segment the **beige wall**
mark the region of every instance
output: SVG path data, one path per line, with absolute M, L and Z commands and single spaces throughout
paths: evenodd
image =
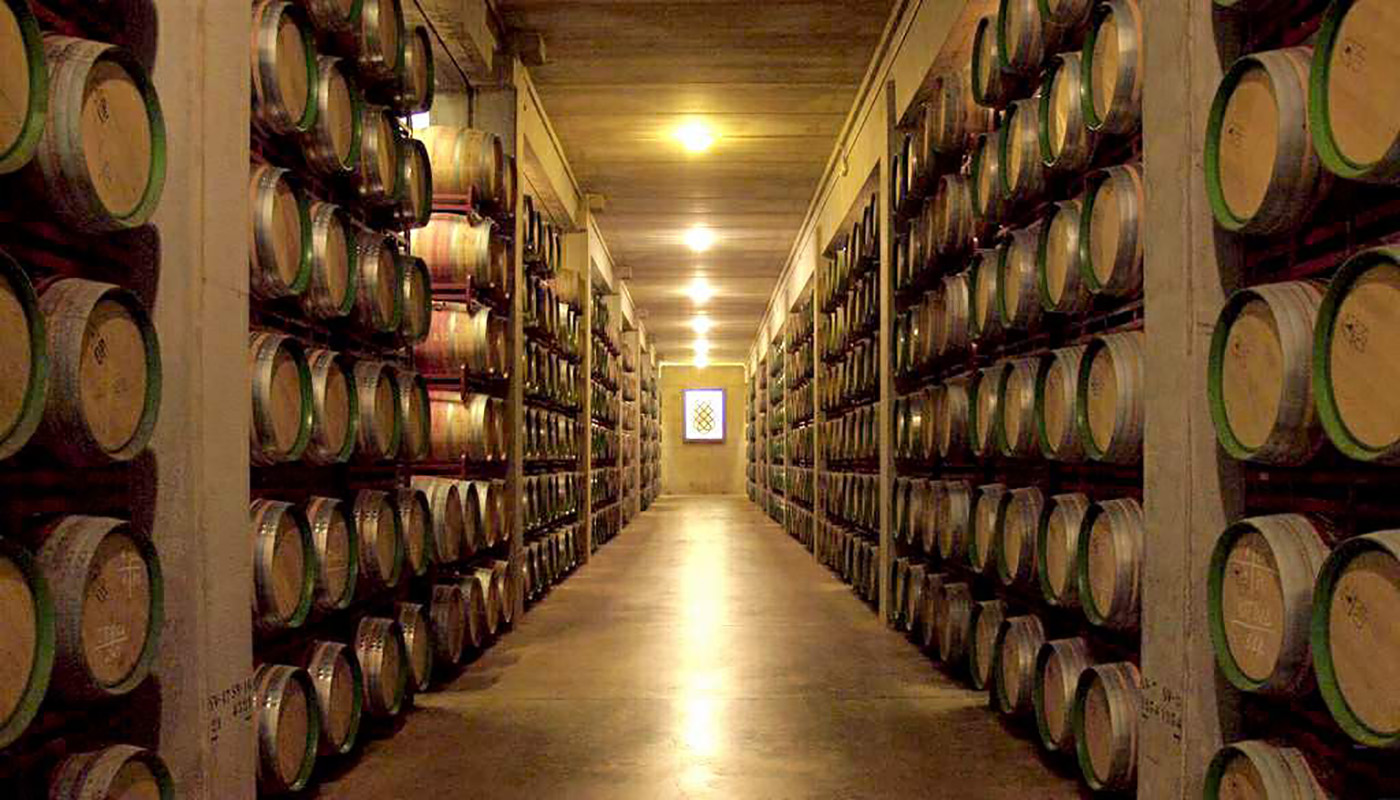
M 712 366 L 701 369 L 683 366 L 663 365 L 660 369 L 662 435 L 661 450 L 661 493 L 666 494 L 743 494 L 744 488 L 746 393 L 743 366 Z M 726 438 L 723 444 L 683 443 L 683 390 L 693 388 L 722 388 L 726 390 Z

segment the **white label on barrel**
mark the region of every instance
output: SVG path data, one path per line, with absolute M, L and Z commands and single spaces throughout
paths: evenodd
M 4 154 L 17 141 L 26 120 L 30 103 L 30 86 L 31 74 L 28 54 L 22 31 L 15 13 L 8 4 L 0 3 L 0 154 Z

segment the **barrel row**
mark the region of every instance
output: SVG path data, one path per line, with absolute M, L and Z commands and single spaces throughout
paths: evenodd
M 554 280 L 536 275 L 529 275 L 528 279 L 528 290 L 524 296 L 523 319 L 526 332 L 556 345 L 565 356 L 576 359 L 579 354 L 579 330 L 582 318 L 580 310 L 554 290 Z
M 579 457 L 580 447 L 579 424 L 572 415 L 529 406 L 525 407 L 524 451 L 526 461 L 547 461 L 572 460 Z
M 582 530 L 577 523 L 544 535 L 537 540 L 525 545 L 525 597 L 533 602 L 541 599 L 551 586 L 568 577 L 578 565 Z
M 814 548 L 816 558 L 849 584 L 854 592 L 865 601 L 872 604 L 878 602 L 879 586 L 879 548 L 877 543 L 859 533 L 840 524 L 823 521 L 818 523 Z
M 878 193 L 864 203 L 851 227 L 830 259 L 824 259 L 820 265 L 816 292 L 820 310 L 825 313 L 836 311 L 836 305 L 847 300 L 847 295 L 862 280 L 873 280 L 872 268 L 879 260 L 880 225 Z M 873 314 L 878 307 L 878 299 L 860 304 L 859 309 Z M 864 321 L 862 313 L 850 322 L 857 328 Z
M 822 428 L 822 447 L 825 458 L 838 461 L 855 460 L 871 460 L 877 457 L 879 446 L 878 424 L 879 416 L 876 404 L 867 404 L 853 409 L 838 417 L 828 419 L 820 424 Z
M 787 511 L 787 529 L 790 535 L 811 552 L 814 548 L 817 524 L 812 513 L 801 507 L 789 504 Z
M 809 468 L 790 466 L 786 470 L 788 484 L 785 488 L 785 495 L 791 500 L 795 500 L 809 508 L 813 506 L 815 493 L 815 470 Z
M 526 269 L 548 276 L 558 276 L 563 270 L 564 265 L 563 244 L 563 231 L 554 225 L 543 210 L 537 209 L 533 196 L 527 194 L 524 198 L 523 209 L 525 232 L 523 243 L 523 256 Z
M 855 343 L 835 360 L 825 364 L 822 370 L 821 389 L 821 402 L 823 409 L 830 410 L 853 403 L 873 399 L 877 389 L 879 376 L 878 343 L 872 338 L 866 338 Z
M 524 391 L 526 398 L 554 404 L 577 411 L 581 404 L 580 377 L 581 368 L 578 364 L 559 357 L 556 351 L 534 339 L 528 339 L 525 343 L 525 366 Z
M 848 524 L 862 527 L 868 530 L 877 530 L 879 526 L 878 489 L 878 476 L 870 474 L 823 472 L 817 477 L 821 483 L 820 493 L 826 513 Z
M 523 480 L 522 498 L 524 505 L 525 528 L 530 531 L 540 528 L 553 526 L 562 520 L 577 513 L 581 495 L 581 479 L 577 473 L 562 472 L 544 475 L 526 476 Z

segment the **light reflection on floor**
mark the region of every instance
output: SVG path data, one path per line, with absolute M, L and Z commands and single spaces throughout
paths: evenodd
M 680 574 L 682 622 L 676 633 L 681 663 L 680 695 L 676 703 L 677 783 L 683 793 L 710 789 L 715 777 L 715 768 L 726 746 L 725 715 L 726 697 L 730 689 L 730 675 L 726 668 L 727 644 L 725 633 L 727 602 L 727 537 L 714 535 L 713 526 L 687 525 L 683 534 L 693 542 L 686 550 Z

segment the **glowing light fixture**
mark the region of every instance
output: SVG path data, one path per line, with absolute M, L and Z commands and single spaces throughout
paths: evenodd
M 430 112 L 424 112 L 413 114 L 410 119 L 412 130 L 420 130 L 431 126 L 430 117 Z
M 715 294 L 715 289 L 704 277 L 697 277 L 690 284 L 686 292 L 697 306 L 706 304 Z
M 688 151 L 698 153 L 708 150 L 718 138 L 709 127 L 700 122 L 691 121 L 676 129 L 675 136 Z
M 694 332 L 702 336 L 708 333 L 714 326 L 714 322 L 707 316 L 701 315 L 694 317 L 691 321 L 690 326 Z
M 692 347 L 697 354 L 708 353 L 711 344 L 705 338 L 698 338 L 693 342 Z
M 693 365 L 697 368 L 703 369 L 709 365 L 709 361 L 708 354 L 704 352 L 697 352 L 693 360 Z
M 702 226 L 696 226 L 687 231 L 684 236 L 684 240 L 687 246 L 695 252 L 705 252 L 709 250 L 715 242 L 715 234 L 707 228 Z

